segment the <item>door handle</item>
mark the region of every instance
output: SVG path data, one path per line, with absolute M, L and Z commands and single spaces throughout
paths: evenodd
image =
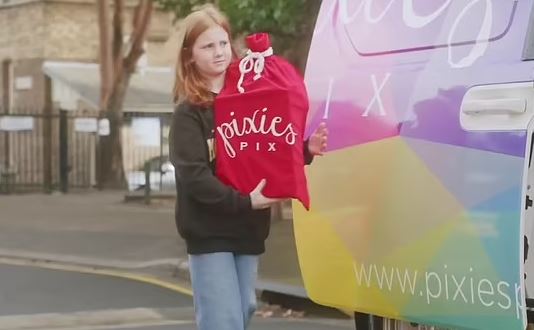
M 469 100 L 464 102 L 462 106 L 462 112 L 468 115 L 500 115 L 498 114 L 516 115 L 521 114 L 526 112 L 526 106 L 527 106 L 525 98 L 501 98 L 499 99 L 491 99 Z
M 512 82 L 499 84 L 481 85 L 474 86 L 468 89 L 463 98 L 460 108 L 460 124 L 463 129 L 467 131 L 509 131 L 526 130 L 534 117 L 534 92 L 532 81 L 524 82 Z

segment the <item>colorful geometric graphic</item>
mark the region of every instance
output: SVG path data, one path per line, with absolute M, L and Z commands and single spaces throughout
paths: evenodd
M 312 131 L 323 120 L 330 130 L 328 154 L 317 158 L 307 170 L 312 202 L 310 213 L 294 203 L 294 226 L 300 265 L 308 295 L 317 302 L 325 305 L 426 324 L 458 329 L 524 329 L 525 323 L 522 241 L 527 132 L 466 131 L 459 124 L 460 105 L 467 90 L 477 85 L 531 80 L 532 63 L 519 61 L 516 54 L 510 54 L 510 49 L 521 50 L 532 2 L 489 1 L 491 9 L 478 8 L 478 14 L 445 3 L 418 2 L 419 23 L 436 12 L 435 19 L 408 36 L 405 44 L 422 46 L 417 50 L 367 56 L 355 52 L 355 40 L 364 43 L 367 49 L 374 49 L 373 37 L 382 50 L 393 33 L 388 27 L 388 20 L 402 16 L 402 0 L 387 8 L 388 1 L 362 1 L 361 13 L 351 1 L 333 0 L 323 2 L 310 52 L 306 76 L 311 105 L 308 130 Z M 477 36 L 472 29 L 479 29 L 489 14 L 493 20 L 489 34 L 495 38 L 471 61 L 450 61 L 451 55 L 467 58 L 475 45 L 465 43 L 459 46 L 437 47 L 444 34 L 453 27 L 458 35 Z M 357 30 L 367 31 L 374 25 L 380 25 L 372 36 L 359 35 Z M 369 20 L 366 12 L 384 13 L 381 19 Z M 464 16 L 471 19 L 454 24 Z M 453 66 L 456 62 L 465 64 L 461 68 Z M 403 45 L 403 40 L 396 40 L 395 45 Z M 393 28 L 401 24 L 396 19 Z

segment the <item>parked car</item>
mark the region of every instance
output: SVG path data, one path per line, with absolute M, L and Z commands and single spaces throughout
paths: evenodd
M 145 170 L 148 166 L 149 171 L 150 185 L 150 189 L 154 191 L 175 191 L 175 171 L 174 167 L 170 161 L 167 155 L 161 156 L 153 157 L 148 160 L 141 166 L 132 171 L 126 173 L 126 177 L 129 191 L 136 191 L 143 190 L 145 187 L 146 177 Z

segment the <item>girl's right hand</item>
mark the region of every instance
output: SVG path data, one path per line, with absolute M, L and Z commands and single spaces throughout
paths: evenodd
M 274 198 L 270 198 L 266 197 L 262 194 L 262 190 L 263 190 L 266 184 L 266 180 L 262 179 L 257 186 L 250 194 L 252 209 L 256 210 L 263 209 L 270 207 L 274 204 L 280 201 L 282 200 L 280 199 Z

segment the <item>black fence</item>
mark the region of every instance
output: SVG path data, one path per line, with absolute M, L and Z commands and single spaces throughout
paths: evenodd
M 0 193 L 17 193 L 35 191 L 51 192 L 57 190 L 65 192 L 74 189 L 91 189 L 99 187 L 98 176 L 99 144 L 100 138 L 109 128 L 105 118 L 92 114 L 83 114 L 66 111 L 56 111 L 52 114 L 32 113 L 25 111 L 13 111 L 9 114 L 0 114 Z M 131 191 L 142 190 L 145 186 L 145 168 L 149 169 L 150 186 L 152 190 L 174 190 L 174 169 L 168 160 L 168 135 L 171 114 L 160 114 L 126 113 L 124 118 L 121 132 L 124 170 L 127 189 Z

